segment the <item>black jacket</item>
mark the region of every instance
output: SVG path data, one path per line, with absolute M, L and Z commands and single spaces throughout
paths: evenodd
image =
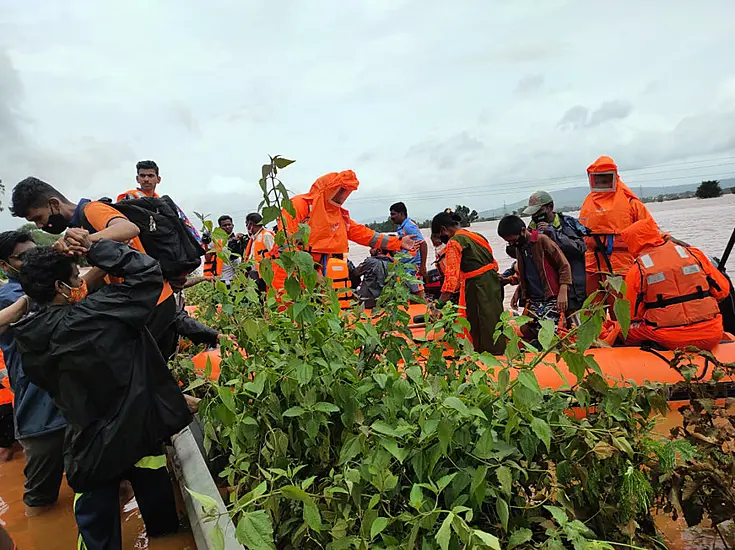
M 16 341 L 21 352 L 25 372 L 31 381 L 48 392 L 69 423 L 66 436 L 65 465 L 69 485 L 79 493 L 116 479 L 141 458 L 156 451 L 160 443 L 187 426 L 192 418 L 181 392 L 146 325 L 160 295 L 162 286 L 161 270 L 157 261 L 120 243 L 103 240 L 91 246 L 87 258 L 91 264 L 114 276 L 123 278 L 123 283 L 107 285 L 76 304 L 48 305 L 22 320 L 15 327 Z

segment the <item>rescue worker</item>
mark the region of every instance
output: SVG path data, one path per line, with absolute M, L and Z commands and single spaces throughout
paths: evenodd
M 129 190 L 117 196 L 116 203 L 126 199 L 148 197 L 160 197 L 156 192 L 157 185 L 161 182 L 158 165 L 153 160 L 145 160 L 137 163 L 136 168 L 137 173 L 136 178 L 139 187 L 135 189 Z
M 342 307 L 348 307 L 350 302 L 349 279 L 349 270 L 345 255 L 349 252 L 349 241 L 373 248 L 396 251 L 402 249 L 412 252 L 416 246 L 413 236 L 408 236 L 401 238 L 387 234 L 376 232 L 369 228 L 352 220 L 343 205 L 352 192 L 357 190 L 359 183 L 354 171 L 349 171 L 335 172 L 319 177 L 314 183 L 308 193 L 295 196 L 291 199 L 296 214 L 294 218 L 284 210 L 282 215 L 286 223 L 286 231 L 291 235 L 297 234 L 299 223 L 308 223 L 310 230 L 307 249 L 311 254 L 321 274 L 331 279 L 338 293 Z M 284 270 L 274 265 L 273 288 L 279 291 L 283 288 L 286 275 Z M 278 251 L 274 249 L 273 256 L 277 255 Z
M 149 536 L 156 537 L 177 531 L 179 523 L 162 443 L 191 423 L 192 417 L 179 387 L 146 326 L 146 322 L 156 307 L 163 284 L 160 265 L 156 260 L 121 243 L 103 239 L 93 242 L 84 229 L 71 229 L 68 235 L 74 249 L 92 264 L 122 281 L 106 285 L 86 297 L 74 259 L 49 247 L 39 247 L 25 254 L 19 277 L 23 290 L 40 308 L 12 326 L 26 374 L 31 381 L 47 391 L 68 422 L 65 458 L 67 482 L 75 492 L 74 511 L 79 531 L 79 546 L 88 550 L 121 548 L 121 527 L 119 492 L 121 479 L 130 480 Z
M 537 191 L 529 197 L 527 208 L 523 211 L 524 215 L 531 216 L 532 220 L 528 225 L 529 232 L 535 230 L 548 237 L 560 248 L 571 267 L 572 273 L 572 282 L 568 298 L 568 312 L 574 312 L 581 308 L 587 296 L 585 259 L 586 247 L 584 239 L 587 229 L 575 218 L 559 212 L 555 212 L 553 198 L 547 191 Z
M 502 337 L 495 342 L 494 331 L 503 310 L 501 286 L 498 274 L 498 265 L 493 256 L 492 249 L 484 236 L 460 228 L 460 217 L 447 211 L 436 215 L 432 221 L 432 232 L 448 238 L 446 249 L 446 272 L 441 295 L 438 301 L 439 307 L 451 299 L 453 293 L 459 290 L 459 304 L 463 315 L 469 320 L 470 330 L 467 335 L 472 343 L 475 351 L 503 354 L 506 342 Z
M 671 350 L 687 346 L 694 346 L 703 350 L 711 350 L 722 339 L 723 325 L 718 303 L 729 295 L 729 284 L 727 278 L 715 267 L 701 250 L 680 245 L 661 232 L 652 218 L 643 218 L 622 231 L 622 237 L 635 260 L 626 277 L 626 297 L 631 303 L 631 323 L 626 343 L 633 344 L 652 342 Z
M 254 260 L 257 269 L 261 260 L 268 255 L 275 245 L 275 234 L 262 224 L 262 216 L 256 212 L 246 215 L 246 228 L 250 237 L 244 255 L 245 261 Z
M 133 248 L 145 253 L 145 249 L 138 237 L 140 231 L 138 227 L 112 206 L 101 202 L 84 199 L 75 204 L 49 184 L 33 177 L 29 177 L 17 184 L 13 190 L 10 209 L 13 216 L 24 218 L 46 232 L 57 235 L 70 228 L 77 228 L 87 225 L 96 230 L 89 236 L 92 242 L 105 239 L 126 243 Z M 156 340 L 163 355 L 168 357 L 175 347 L 176 335 L 172 325 L 175 316 L 176 308 L 173 292 L 169 283 L 162 280 L 162 287 L 157 306 L 147 325 Z M 53 246 L 63 253 L 70 253 L 71 249 L 68 238 L 64 235 Z
M 579 220 L 588 230 L 588 235 L 585 239 L 587 247 L 586 256 L 586 290 L 588 295 L 600 289 L 603 281 L 609 275 L 625 276 L 633 264 L 634 257 L 620 236 L 623 230 L 640 220 L 652 217 L 647 208 L 629 188 L 623 183 L 618 174 L 618 167 L 610 157 L 601 156 L 587 168 L 590 192 L 583 203 L 580 212 Z
M 49 394 L 31 382 L 24 372 L 20 354 L 17 349 L 13 332 L 4 330 L 8 327 L 0 327 L 0 345 L 8 372 L 8 380 L 15 395 L 14 414 L 16 435 L 25 452 L 25 488 L 23 498 L 26 516 L 36 516 L 46 511 L 57 502 L 63 475 L 63 459 L 64 433 L 67 423 L 60 411 L 53 403 Z M 21 308 L 12 322 L 19 320 L 28 310 L 28 297 L 24 295 L 18 277 L 22 264 L 23 255 L 37 247 L 31 234 L 23 231 L 8 231 L 0 233 L 0 265 L 8 275 L 8 282 L 0 287 L 0 309 L 5 309 L 20 303 Z

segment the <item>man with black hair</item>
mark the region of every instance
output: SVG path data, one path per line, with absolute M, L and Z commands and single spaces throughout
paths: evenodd
M 572 283 L 572 273 L 570 264 L 557 244 L 549 237 L 535 230 L 528 231 L 522 219 L 514 215 L 508 215 L 499 220 L 497 233 L 514 249 L 519 285 L 512 299 L 511 307 L 524 306 L 532 316 L 533 322 L 520 327 L 526 340 L 533 341 L 537 336 L 540 325 L 539 320 L 552 319 L 556 324 L 568 308 L 568 289 Z
M 33 516 L 44 512 L 56 502 L 63 477 L 63 459 L 64 433 L 67 423 L 47 392 L 32 383 L 25 374 L 20 354 L 17 350 L 13 331 L 6 331 L 0 334 L 0 344 L 8 373 L 8 378 L 15 397 L 14 412 L 16 437 L 24 449 L 26 461 L 24 472 L 26 480 L 23 499 L 26 507 L 26 515 Z M 24 294 L 18 276 L 22 266 L 22 259 L 27 252 L 35 249 L 36 245 L 30 233 L 21 231 L 7 231 L 0 233 L 0 267 L 7 273 L 8 282 L 0 287 L 0 310 L 12 305 L 23 299 Z
M 82 199 L 75 205 L 51 185 L 34 177 L 29 177 L 17 184 L 13 189 L 10 209 L 13 216 L 24 218 L 46 232 L 58 235 L 70 228 L 78 228 L 86 226 L 95 230 L 90 232 L 89 238 L 92 243 L 105 239 L 124 243 L 145 254 L 145 250 L 138 236 L 140 229 L 120 212 L 108 204 L 98 201 Z M 147 325 L 165 356 L 169 356 L 175 345 L 176 335 L 172 325 L 176 310 L 173 294 L 170 284 L 162 279 L 162 287 L 157 306 Z M 73 241 L 67 233 L 53 245 L 59 251 L 66 254 L 73 254 Z
M 121 243 L 104 239 L 94 242 L 84 229 L 70 229 L 70 238 L 74 251 L 117 280 L 87 297 L 74 259 L 51 248 L 37 248 L 25 254 L 19 276 L 23 290 L 40 308 L 13 326 L 26 374 L 31 381 L 47 391 L 68 422 L 65 456 L 66 479 L 75 492 L 74 511 L 80 534 L 79 546 L 89 550 L 121 548 L 121 524 L 118 496 L 121 479 L 131 482 L 149 537 L 155 537 L 178 531 L 178 519 L 162 443 L 189 424 L 191 416 L 185 400 L 145 323 L 157 305 L 163 283 L 160 265 L 156 260 Z
M 139 186 L 138 188 L 127 191 L 117 196 L 117 202 L 127 199 L 147 197 L 156 197 L 160 196 L 156 193 L 156 189 L 161 180 L 158 164 L 151 160 L 144 160 L 138 162 L 136 166 L 136 180 Z
M 428 246 L 418 225 L 408 217 L 407 206 L 402 202 L 397 202 L 390 206 L 390 218 L 392 222 L 398 226 L 397 231 L 399 238 L 406 236 L 413 236 L 415 240 L 418 244 L 418 248 L 412 253 L 411 257 L 402 259 L 401 262 L 407 264 L 411 271 L 416 272 L 420 278 L 425 278 L 427 271 L 426 264 L 428 253 Z M 423 290 L 420 285 L 409 285 L 413 294 L 423 294 Z

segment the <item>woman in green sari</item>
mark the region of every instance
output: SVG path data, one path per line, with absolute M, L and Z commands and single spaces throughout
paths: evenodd
M 505 352 L 505 338 L 494 341 L 494 331 L 503 310 L 502 289 L 498 273 L 498 264 L 494 259 L 491 247 L 484 236 L 460 228 L 460 217 L 447 211 L 436 215 L 432 221 L 432 233 L 439 234 L 446 244 L 445 253 L 446 269 L 439 306 L 448 301 L 453 293 L 459 290 L 460 294 L 459 305 L 471 327 L 468 336 L 477 352 L 488 352 L 498 355 Z

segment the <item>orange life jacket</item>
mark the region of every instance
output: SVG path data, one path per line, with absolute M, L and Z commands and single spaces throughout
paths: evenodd
M 666 240 L 663 244 L 649 248 L 634 261 L 640 272 L 641 278 L 641 286 L 636 303 L 635 312 L 642 306 L 641 320 L 655 327 L 665 327 L 686 326 L 715 318 L 719 313 L 718 303 L 710 292 L 710 282 L 699 261 L 686 248 Z
M 218 253 L 224 249 L 224 243 L 218 240 L 213 242 L 210 250 L 207 251 L 204 256 L 204 261 L 203 272 L 205 276 L 209 276 L 216 277 L 222 274 L 223 262 L 221 258 L 219 258 Z
M 246 259 L 250 258 L 251 253 L 256 263 L 258 263 L 267 255 L 271 252 L 267 247 L 264 239 L 268 234 L 274 236 L 273 232 L 264 227 L 263 227 L 255 236 L 248 241 L 244 255 Z
M 348 309 L 352 304 L 353 295 L 349 275 L 349 269 L 347 261 L 340 258 L 332 257 L 327 260 L 325 275 L 332 280 L 332 287 L 336 290 L 340 304 L 341 309 Z
M 10 387 L 9 379 L 7 376 L 7 371 L 2 352 L 0 350 L 0 405 L 13 404 L 14 400 L 14 395 Z
M 142 198 L 148 196 L 142 190 L 138 189 L 132 189 L 134 190 L 129 190 L 117 196 L 116 202 L 119 202 L 128 198 L 129 197 L 138 198 Z M 151 196 L 156 198 L 160 197 L 154 192 Z

